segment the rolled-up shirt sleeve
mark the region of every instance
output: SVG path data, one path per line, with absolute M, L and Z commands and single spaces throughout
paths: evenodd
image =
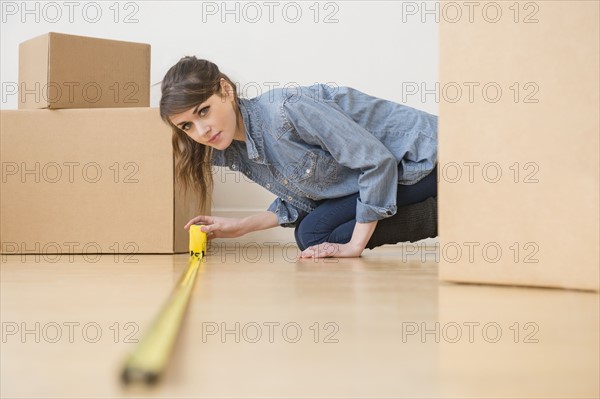
M 289 203 L 285 201 L 280 198 L 276 198 L 266 210 L 275 213 L 278 219 L 278 222 L 281 227 L 295 227 L 298 222 L 308 214 L 308 213 L 295 207 Z
M 337 162 L 347 167 L 361 172 L 358 181 L 360 195 L 356 207 L 356 222 L 365 223 L 383 219 L 394 215 L 397 211 L 396 202 L 398 175 L 398 161 L 379 139 L 349 117 L 335 102 L 298 95 L 289 96 L 283 104 L 285 116 L 305 143 L 319 146 L 329 152 Z

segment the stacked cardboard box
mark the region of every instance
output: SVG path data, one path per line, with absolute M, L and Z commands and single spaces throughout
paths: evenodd
M 126 253 L 182 253 L 188 250 L 187 233 L 182 227 L 193 215 L 209 213 L 209 207 L 199 203 L 190 191 L 185 196 L 175 179 L 170 128 L 161 121 L 157 108 L 149 108 L 150 64 L 150 45 L 144 44 L 51 33 L 21 43 L 19 51 L 19 110 L 1 110 L 0 153 L 2 165 L 0 187 L 0 249 L 3 254 Z
M 480 17 L 475 23 L 464 17 L 459 22 L 443 20 L 440 25 L 441 75 L 442 87 L 453 88 L 459 82 L 465 90 L 460 100 L 449 99 L 440 104 L 440 279 L 446 281 L 599 290 L 599 128 L 599 2 L 543 2 L 543 14 L 517 21 L 510 17 L 509 3 L 497 5 L 506 12 L 494 22 Z M 472 101 L 466 93 L 467 87 L 474 88 Z M 444 0 L 441 7 L 451 3 Z

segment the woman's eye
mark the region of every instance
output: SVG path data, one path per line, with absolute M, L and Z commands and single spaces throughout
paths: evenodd
M 202 116 L 205 116 L 207 113 L 210 107 L 211 106 L 206 106 L 198 111 L 197 113 Z M 181 130 L 186 131 L 188 131 L 191 127 L 192 124 L 189 122 L 187 122 L 182 125 L 181 126 Z

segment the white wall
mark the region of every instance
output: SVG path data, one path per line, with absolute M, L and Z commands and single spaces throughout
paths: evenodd
M 151 84 L 158 83 L 169 67 L 185 55 L 193 55 L 213 61 L 237 83 L 242 95 L 249 98 L 268 90 L 268 86 L 307 85 L 318 82 L 354 87 L 369 94 L 405 104 L 438 115 L 438 102 L 433 94 L 424 95 L 423 88 L 433 90 L 438 79 L 438 25 L 433 14 L 424 12 L 437 8 L 437 2 L 370 1 L 226 2 L 156 1 L 140 2 L 38 2 L 2 1 L 1 52 L 2 109 L 17 109 L 17 95 L 8 95 L 6 88 L 18 80 L 18 43 L 50 31 L 113 39 L 148 43 L 152 45 Z M 241 216 L 264 210 L 274 198 L 270 193 L 230 171 L 223 171 L 218 175 L 214 197 L 213 214 Z M 258 235 L 248 235 L 245 240 L 264 239 L 283 242 L 293 242 L 293 230 L 278 228 Z M 157 106 L 160 96 L 159 84 L 151 89 L 151 106 Z M 420 88 L 414 95 L 406 90 L 408 86 Z

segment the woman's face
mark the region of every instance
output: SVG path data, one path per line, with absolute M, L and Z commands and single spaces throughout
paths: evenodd
M 232 140 L 236 140 L 245 141 L 245 132 L 242 118 L 240 118 L 240 127 L 236 126 L 236 111 L 233 104 L 234 100 L 234 96 L 230 85 L 223 79 L 221 79 L 221 88 L 223 97 L 215 94 L 210 97 L 203 103 L 191 108 L 184 112 L 170 116 L 171 122 L 187 134 L 190 138 L 199 143 L 205 145 L 221 150 L 225 149 L 231 144 Z

